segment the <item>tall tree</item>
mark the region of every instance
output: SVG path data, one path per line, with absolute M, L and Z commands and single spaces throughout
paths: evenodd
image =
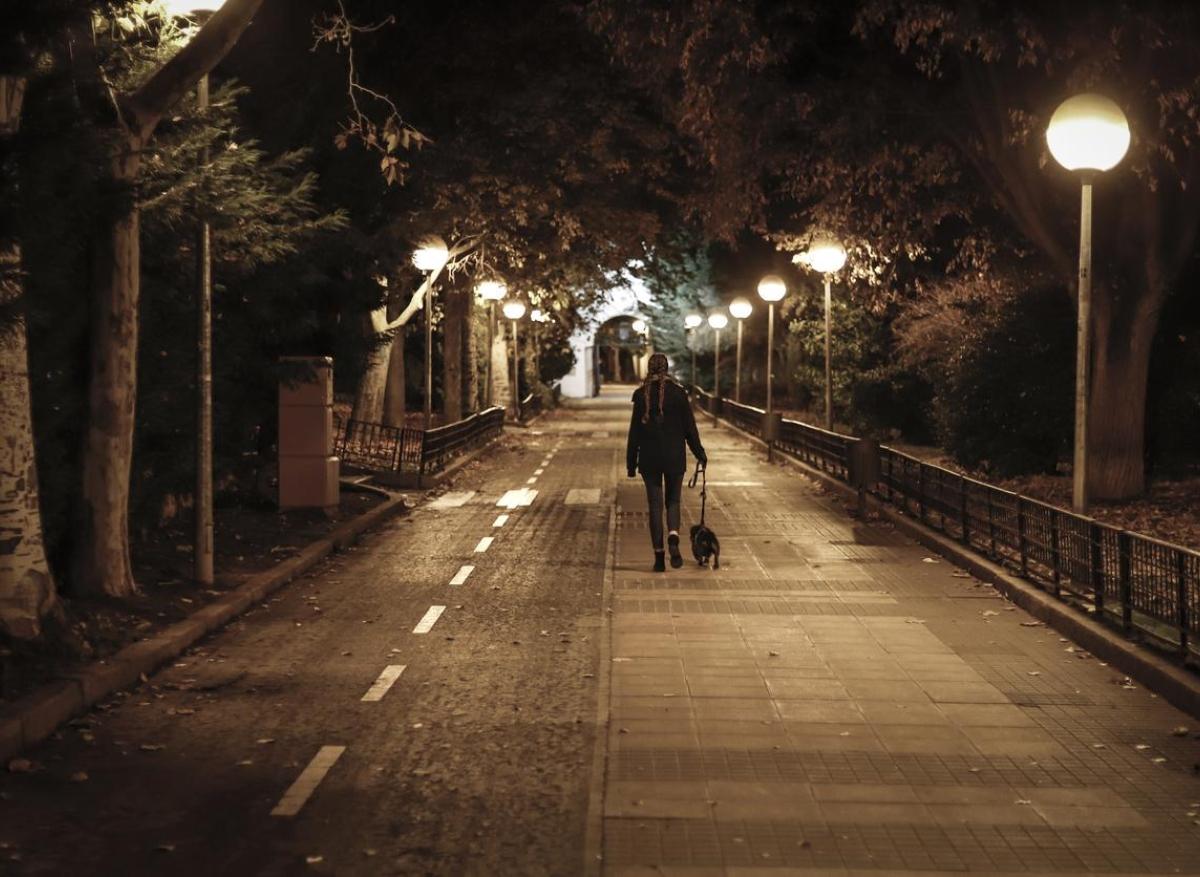
M 117 196 L 95 237 L 87 427 L 83 452 L 83 482 L 80 500 L 80 529 L 73 565 L 73 580 L 81 590 L 125 597 L 136 591 L 130 560 L 128 518 L 137 377 L 136 371 L 140 285 L 140 217 L 133 193 L 140 174 L 144 153 L 161 120 L 229 51 L 250 22 L 263 0 L 228 0 L 175 56 L 160 67 L 139 87 L 116 96 L 109 182 Z M 90 58 L 90 30 L 77 32 L 77 44 L 83 58 Z

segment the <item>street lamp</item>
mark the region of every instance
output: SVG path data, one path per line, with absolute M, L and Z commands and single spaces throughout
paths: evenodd
M 794 257 L 794 261 L 804 264 L 823 275 L 824 285 L 824 305 L 825 327 L 824 337 L 825 359 L 825 428 L 832 431 L 831 333 L 831 276 L 842 268 L 846 261 L 846 252 L 839 243 L 831 239 L 822 239 L 812 243 L 807 251 Z
M 432 235 L 421 240 L 412 255 L 412 263 L 419 270 L 427 275 L 427 286 L 424 303 L 425 311 L 425 380 L 423 418 L 424 430 L 428 431 L 431 427 L 432 419 L 432 348 L 433 304 L 434 286 L 432 282 L 432 274 L 442 269 L 448 260 L 448 252 L 445 242 L 440 236 Z
M 782 278 L 776 275 L 767 275 L 760 280 L 757 289 L 759 297 L 768 303 L 768 335 L 766 381 L 767 385 L 766 404 L 766 428 L 768 460 L 773 460 L 774 429 L 773 412 L 773 345 L 775 304 L 785 296 L 787 291 L 786 284 Z
M 501 281 L 493 279 L 480 282 L 476 286 L 476 293 L 489 304 L 488 335 L 488 349 L 486 361 L 486 398 L 487 406 L 491 407 L 494 403 L 492 363 L 493 350 L 495 343 L 496 317 L 496 303 L 504 298 L 507 294 L 506 284 Z
M 752 314 L 753 307 L 750 301 L 744 297 L 738 297 L 730 304 L 729 309 L 732 316 L 738 320 L 737 329 L 737 336 L 735 382 L 735 401 L 741 403 L 740 390 L 741 367 L 743 343 L 743 328 L 744 320 Z
M 1089 503 L 1087 479 L 1088 429 L 1088 391 L 1089 387 L 1092 238 L 1092 184 L 1097 175 L 1114 167 L 1123 159 L 1130 142 L 1130 133 L 1126 117 L 1118 105 L 1100 94 L 1089 93 L 1075 96 L 1064 101 L 1053 114 L 1046 131 L 1047 144 L 1054 158 L 1067 170 L 1078 172 L 1081 180 L 1081 208 L 1078 294 L 1075 424 L 1073 470 L 1073 508 L 1078 513 L 1087 513 Z
M 684 323 L 687 334 L 688 345 L 691 352 L 691 360 L 690 381 L 693 386 L 697 386 L 696 367 L 696 354 L 693 335 L 695 330 L 704 322 L 704 318 L 699 314 L 695 313 L 691 313 L 685 316 Z
M 503 316 L 511 321 L 513 349 L 513 361 L 512 394 L 514 417 L 515 421 L 520 419 L 519 372 L 519 346 L 518 321 L 524 316 L 526 309 L 524 303 L 518 300 L 509 300 L 504 303 L 502 307 Z
M 207 218 L 202 215 L 197 232 L 197 294 L 196 307 L 197 329 L 197 422 L 194 555 L 194 577 L 197 584 L 211 587 L 214 581 L 213 469 L 212 358 L 212 269 L 211 228 Z M 166 0 L 165 7 L 168 14 L 177 18 L 205 18 L 223 5 L 224 0 Z M 206 72 L 197 82 L 197 109 L 202 115 L 209 108 L 209 76 Z M 209 156 L 206 148 L 200 156 L 201 168 L 208 166 Z
M 714 376 L 713 407 L 712 411 L 714 424 L 717 422 L 720 396 L 719 378 L 720 360 L 720 333 L 728 324 L 728 317 L 720 311 L 711 313 L 708 317 L 708 324 L 714 331 Z

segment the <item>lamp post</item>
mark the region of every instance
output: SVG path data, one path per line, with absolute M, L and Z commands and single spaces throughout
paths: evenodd
M 645 338 L 648 328 L 646 322 L 640 318 L 632 320 L 631 327 L 633 330 L 641 339 L 637 348 L 639 354 L 634 357 L 635 372 L 635 376 L 639 381 L 643 379 L 642 366 L 645 357 L 644 348 Z
M 1090 357 L 1090 329 L 1092 254 L 1092 185 L 1097 175 L 1114 167 L 1123 159 L 1130 142 L 1130 132 L 1124 112 L 1111 100 L 1101 95 L 1090 93 L 1075 96 L 1063 102 L 1053 114 L 1046 131 L 1047 144 L 1054 158 L 1065 168 L 1079 173 L 1081 186 L 1080 253 L 1079 257 L 1076 380 L 1073 466 L 1073 507 L 1078 514 L 1088 511 L 1088 404 Z
M 767 385 L 766 402 L 766 426 L 768 461 L 773 459 L 774 430 L 773 411 L 773 349 L 775 304 L 785 296 L 787 291 L 786 284 L 782 278 L 776 275 L 767 275 L 760 280 L 757 288 L 758 296 L 768 304 L 768 335 L 766 381 Z
M 729 309 L 732 316 L 737 319 L 737 336 L 735 382 L 735 402 L 741 403 L 740 386 L 743 340 L 743 328 L 744 320 L 752 314 L 753 307 L 750 301 L 743 297 L 738 297 L 730 304 Z
M 513 357 L 512 396 L 514 416 L 514 420 L 519 420 L 521 412 L 519 390 L 519 345 L 518 322 L 524 315 L 526 309 L 524 303 L 518 300 L 509 300 L 502 305 L 503 316 L 511 321 L 513 348 Z
M 845 265 L 846 253 L 840 243 L 830 239 L 823 239 L 813 242 L 805 253 L 797 255 L 794 260 L 807 265 L 823 275 L 824 287 L 824 324 L 825 382 L 825 426 L 828 431 L 833 429 L 832 407 L 831 350 L 831 277 Z
M 432 274 L 440 270 L 448 260 L 448 251 L 444 240 L 438 236 L 432 235 L 422 240 L 412 254 L 412 262 L 416 268 L 426 274 L 428 283 L 424 302 L 425 314 L 425 375 L 423 421 L 423 428 L 427 431 L 431 428 L 432 416 L 432 338 L 434 287 L 432 281 Z
M 718 422 L 718 415 L 720 395 L 719 377 L 720 361 L 720 333 L 728 324 L 728 317 L 720 311 L 709 314 L 708 319 L 708 324 L 714 331 L 714 375 L 713 408 L 712 412 L 714 424 Z
M 485 396 L 487 407 L 491 407 L 494 403 L 492 359 L 495 341 L 496 321 L 496 303 L 504 298 L 507 294 L 507 286 L 500 280 L 485 280 L 476 285 L 476 293 L 489 304 L 488 333 L 488 349 L 486 361 L 486 389 Z
M 202 216 L 198 225 L 196 246 L 197 274 L 196 323 L 197 329 L 197 413 L 194 557 L 194 577 L 197 584 L 210 587 L 214 581 L 213 466 L 212 363 L 212 270 L 211 229 L 207 218 Z M 167 12 L 174 17 L 199 19 L 208 16 L 223 5 L 224 0 L 167 0 Z M 197 109 L 202 115 L 209 107 L 209 76 L 206 72 L 197 82 Z M 206 148 L 200 155 L 201 167 L 208 166 L 209 156 Z
M 696 367 L 696 353 L 694 343 L 694 330 L 700 326 L 704 321 L 703 317 L 699 314 L 695 313 L 691 313 L 685 316 L 684 324 L 687 335 L 688 346 L 691 352 L 691 361 L 690 380 L 693 386 L 697 386 Z

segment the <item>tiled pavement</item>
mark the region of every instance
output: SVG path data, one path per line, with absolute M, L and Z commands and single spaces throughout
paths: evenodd
M 613 582 L 611 722 L 607 755 L 603 842 L 604 873 L 684 875 L 918 873 L 1200 873 L 1200 743 L 1195 722 L 1059 637 L 973 579 L 881 524 L 861 525 L 794 471 L 765 463 L 761 454 L 727 432 L 703 427 L 710 456 L 709 521 L 722 538 L 721 571 L 701 570 L 689 560 L 683 569 L 651 574 L 641 481 L 622 481 L 618 491 L 616 567 Z M 685 492 L 685 526 L 699 503 L 695 493 Z

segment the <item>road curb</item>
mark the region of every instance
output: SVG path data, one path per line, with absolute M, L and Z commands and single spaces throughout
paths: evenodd
M 1193 717 L 1200 718 L 1200 678 L 1132 641 L 1030 583 L 1013 575 L 1001 565 L 968 550 L 954 540 L 903 514 L 872 496 L 867 496 L 868 504 L 878 515 L 927 548 L 993 586 L 1011 602 L 1104 661 Z M 827 474 L 777 449 L 779 458 L 802 473 L 849 498 L 857 498 L 857 491 Z M 722 420 L 720 425 L 765 449 L 764 441 Z
M 308 545 L 300 553 L 249 579 L 235 589 L 151 637 L 127 646 L 110 658 L 70 673 L 0 710 L 0 761 L 6 761 L 21 751 L 46 739 L 63 723 L 81 714 L 112 694 L 136 683 L 143 674 L 149 674 L 278 589 L 308 571 L 328 556 L 351 545 L 366 531 L 407 506 L 404 495 L 392 495 L 391 499 L 340 526 L 327 536 Z

